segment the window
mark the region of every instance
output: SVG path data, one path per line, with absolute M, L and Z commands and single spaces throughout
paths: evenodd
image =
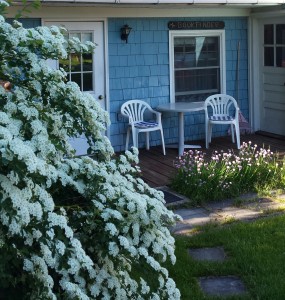
M 23 27 L 26 28 L 34 28 L 38 26 L 41 26 L 41 19 L 39 18 L 20 18 L 16 20 L 21 23 L 22 23 Z M 7 18 L 6 21 L 7 23 L 12 24 L 15 19 L 9 18 Z
M 285 67 L 285 24 L 268 24 L 264 25 L 264 66 L 277 67 Z
M 59 59 L 59 67 L 63 68 L 67 72 L 68 80 L 76 82 L 78 84 L 82 91 L 90 91 L 94 90 L 93 83 L 93 53 L 83 53 L 85 54 L 77 53 L 70 53 L 67 59 Z M 81 32 L 71 31 L 67 34 L 66 38 L 70 39 L 71 38 L 77 38 L 84 43 L 88 41 L 93 41 L 93 32 Z
M 187 102 L 202 101 L 206 99 L 209 94 L 220 93 L 225 90 L 224 77 L 225 79 L 223 64 L 224 66 L 224 31 L 201 31 L 170 31 L 170 54 L 171 68 L 170 72 L 171 76 L 171 102 Z

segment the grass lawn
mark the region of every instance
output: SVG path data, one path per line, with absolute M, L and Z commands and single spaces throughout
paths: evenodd
M 177 261 L 174 267 L 169 264 L 170 275 L 175 281 L 182 294 L 181 299 L 187 300 L 214 299 L 222 299 L 205 297 L 201 292 L 196 278 L 207 276 L 216 276 L 234 275 L 239 276 L 245 284 L 249 295 L 240 297 L 229 297 L 225 299 L 247 299 L 270 300 L 285 300 L 285 215 L 271 217 L 263 218 L 251 223 L 235 223 L 228 225 L 207 225 L 201 228 L 201 232 L 193 236 L 176 236 L 176 253 Z M 194 261 L 188 253 L 188 248 L 215 247 L 222 246 L 226 252 L 227 256 L 227 260 L 219 263 L 215 262 L 204 262 Z

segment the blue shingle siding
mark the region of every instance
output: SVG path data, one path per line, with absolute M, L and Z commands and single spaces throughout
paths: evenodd
M 169 74 L 169 32 L 167 24 L 173 19 L 167 18 L 140 18 L 120 19 L 113 18 L 108 20 L 109 36 L 109 56 L 110 104 L 111 122 L 110 131 L 111 141 L 116 151 L 124 151 L 127 125 L 126 120 L 118 117 L 121 105 L 126 101 L 132 99 L 141 99 L 147 102 L 154 108 L 161 104 L 169 102 L 170 89 Z M 248 46 L 247 35 L 248 21 L 246 17 L 228 18 L 195 18 L 195 20 L 219 20 L 225 22 L 226 51 L 226 77 L 227 93 L 238 98 L 239 106 L 247 119 L 249 114 L 248 95 Z M 185 114 L 185 140 L 204 139 L 205 132 L 204 127 L 204 113 Z M 177 142 L 178 136 L 178 118 L 176 114 L 163 113 L 163 120 L 165 143 Z M 127 23 L 132 29 L 127 44 L 120 39 L 120 28 Z M 213 136 L 219 136 L 227 134 L 227 128 L 223 126 L 215 126 Z M 240 41 L 239 86 L 239 91 L 237 94 L 237 51 L 238 43 Z M 161 141 L 158 133 L 151 133 L 151 145 L 159 145 Z M 139 146 L 144 146 L 144 135 L 141 134 Z M 176 19 L 174 20 L 193 20 L 193 18 Z

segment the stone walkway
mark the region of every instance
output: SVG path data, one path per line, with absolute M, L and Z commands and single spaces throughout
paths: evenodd
M 208 203 L 200 207 L 194 208 L 176 208 L 172 206 L 173 211 L 184 219 L 177 224 L 172 230 L 174 234 L 190 234 L 196 228 L 211 222 L 225 223 L 235 221 L 248 221 L 263 217 L 271 213 L 275 213 L 285 211 L 285 195 L 275 195 L 274 200 L 273 198 L 265 197 L 258 198 L 255 194 L 250 194 L 239 197 L 238 199 L 230 199 L 218 202 Z M 183 207 L 183 201 L 178 203 Z
M 225 223 L 235 221 L 251 221 L 269 215 L 285 212 L 285 195 L 273 195 L 275 199 L 268 197 L 258 197 L 253 194 L 244 195 L 235 200 L 231 199 L 213 203 L 209 203 L 197 208 L 178 208 L 183 206 L 183 202 L 188 201 L 182 195 L 177 202 L 171 200 L 171 192 L 173 191 L 168 190 L 168 202 L 174 212 L 182 217 L 182 221 L 178 222 L 172 229 L 173 234 L 182 234 L 191 235 L 197 227 L 204 225 L 211 222 Z M 245 284 L 236 276 L 212 276 L 196 278 L 201 289 L 206 296 L 214 297 L 240 296 L 247 293 Z M 223 247 L 211 248 L 189 249 L 189 254 L 194 260 L 216 262 L 223 263 L 227 258 Z M 174 194 L 176 199 L 180 195 Z

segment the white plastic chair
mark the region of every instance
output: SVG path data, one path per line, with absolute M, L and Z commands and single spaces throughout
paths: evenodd
M 129 100 L 122 105 L 121 110 L 121 114 L 129 119 L 129 124 L 127 132 L 126 145 L 126 150 L 128 149 L 130 132 L 131 130 L 132 132 L 133 145 L 138 148 L 138 136 L 140 132 L 146 132 L 146 149 L 149 150 L 149 132 L 160 130 L 161 135 L 163 152 L 164 156 L 166 154 L 165 149 L 165 145 L 162 125 L 161 118 L 161 113 L 156 111 L 151 108 L 149 104 L 143 101 L 139 100 Z M 151 114 L 155 115 L 155 121 L 145 121 L 145 113 L 150 112 Z
M 232 142 L 235 143 L 234 133 L 236 134 L 237 148 L 240 149 L 240 142 L 239 115 L 239 108 L 236 101 L 232 96 L 224 94 L 216 94 L 208 97 L 205 101 L 205 130 L 206 148 L 208 148 L 211 141 L 212 135 L 212 129 L 213 125 L 220 124 L 229 124 L 231 127 Z

